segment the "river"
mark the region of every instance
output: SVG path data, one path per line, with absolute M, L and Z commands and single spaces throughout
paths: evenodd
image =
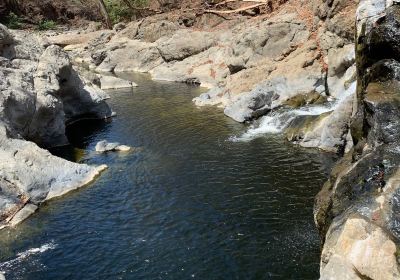
M 72 146 L 54 152 L 69 159 L 92 164 L 107 164 L 110 168 L 90 185 L 44 205 L 29 219 L 15 229 L 0 232 L 0 270 L 5 272 L 7 279 L 317 279 L 319 274 L 319 238 L 313 222 L 312 208 L 314 198 L 326 179 L 334 160 L 333 155 L 310 149 L 304 149 L 288 143 L 278 135 L 267 135 L 248 141 L 230 141 L 236 136 L 243 134 L 248 128 L 224 116 L 220 108 L 196 108 L 191 101 L 202 89 L 183 84 L 154 82 L 144 75 L 133 75 L 133 79 L 140 85 L 136 89 L 111 92 L 110 104 L 117 115 L 111 122 L 82 121 L 69 127 L 68 133 Z M 99 154 L 93 151 L 96 143 L 103 139 L 137 147 L 134 152 Z

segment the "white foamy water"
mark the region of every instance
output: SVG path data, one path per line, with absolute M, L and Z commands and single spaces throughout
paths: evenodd
M 345 92 L 344 91 L 339 100 L 338 98 L 334 103 L 330 103 L 325 105 L 315 106 L 306 106 L 302 108 L 293 110 L 285 111 L 277 111 L 270 114 L 261 118 L 259 124 L 253 124 L 246 132 L 239 136 L 233 136 L 229 138 L 229 141 L 236 142 L 246 142 L 262 136 L 266 134 L 277 134 L 282 132 L 290 123 L 295 117 L 300 116 L 317 116 L 329 112 L 333 111 L 339 106 L 351 95 L 355 94 L 356 90 L 356 82 L 353 82 Z
M 37 248 L 32 248 L 25 251 L 21 252 L 16 255 L 16 258 L 10 260 L 2 263 L 0 263 L 0 272 L 2 273 L 6 273 L 11 270 L 15 268 L 19 264 L 25 261 L 31 257 L 37 255 L 41 254 L 49 250 L 51 250 L 55 249 L 57 245 L 53 242 L 51 242 L 43 245 Z

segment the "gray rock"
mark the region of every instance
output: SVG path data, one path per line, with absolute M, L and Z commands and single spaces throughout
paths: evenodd
M 192 56 L 208 49 L 215 44 L 214 34 L 211 32 L 191 31 L 187 30 L 180 30 L 171 37 L 169 38 L 163 38 L 157 41 L 159 51 L 164 60 L 168 62 L 175 60 L 182 60 L 190 56 Z
M 20 210 L 15 214 L 9 223 L 12 228 L 22 222 L 35 212 L 38 208 L 36 205 L 32 204 L 27 204 Z
M 162 37 L 167 36 L 171 36 L 179 29 L 179 25 L 170 21 L 166 20 L 158 19 L 146 18 L 139 25 L 137 33 L 136 38 L 148 42 L 154 42 Z
M 124 145 L 122 145 L 116 142 L 114 143 L 110 143 L 105 140 L 98 142 L 95 147 L 95 149 L 97 152 L 101 152 L 118 151 L 130 151 L 131 149 L 131 147 Z
M 400 165 L 400 128 L 399 123 L 400 109 L 398 93 L 400 86 L 400 64 L 396 60 L 400 55 L 398 40 L 393 38 L 393 34 L 399 34 L 400 7 L 396 5 L 390 7 L 393 1 L 373 1 L 365 0 L 360 2 L 357 20 L 358 36 L 368 39 L 357 41 L 357 107 L 351 125 L 351 136 L 355 146 L 335 166 L 330 177 L 316 198 L 314 209 L 314 218 L 324 241 L 324 246 L 321 258 L 321 279 L 336 279 L 340 277 L 344 279 L 400 279 L 400 268 L 397 258 L 400 237 L 398 226 L 400 222 L 397 214 L 400 208 Z
M 117 89 L 130 88 L 137 87 L 137 84 L 133 83 L 135 82 L 125 80 L 120 78 L 111 76 L 107 76 L 101 75 L 100 78 L 100 87 L 102 90 Z
M 38 64 L 34 79 L 35 91 L 37 95 L 36 111 L 31 121 L 27 138 L 44 146 L 64 145 L 67 141 L 65 137 L 65 123 L 73 121 L 80 118 L 87 118 L 104 119 L 111 116 L 111 111 L 109 107 L 105 102 L 108 97 L 105 93 L 100 90 L 85 84 L 80 78 L 77 72 L 73 69 L 70 61 L 67 55 L 60 47 L 54 46 L 50 46 L 45 51 L 41 57 Z
M 83 82 L 72 66 L 66 53 L 58 47 L 54 46 L 46 47 L 45 41 L 39 35 L 17 31 L 13 42 L 0 52 L 2 57 L 1 61 L 8 60 L 0 65 L 0 159 L 0 224 L 0 228 L 18 224 L 31 215 L 42 202 L 61 195 L 85 185 L 94 179 L 106 166 L 93 167 L 87 165 L 70 162 L 52 155 L 32 142 L 24 139 L 33 140 L 44 146 L 50 146 L 66 143 L 66 138 L 64 133 L 65 123 L 88 114 L 101 118 L 111 115 L 111 110 L 104 101 L 106 96 L 100 89 L 96 90 Z
M 4 45 L 9 45 L 13 43 L 14 41 L 14 40 L 12 35 L 4 25 L 0 24 L 0 47 Z
M 148 43 L 137 40 L 124 40 L 125 44 L 123 47 L 114 49 L 108 51 L 107 56 L 104 60 L 96 69 L 99 72 L 130 72 L 134 71 L 141 72 L 148 72 L 157 66 L 163 63 L 163 60 L 157 48 L 157 45 L 153 43 Z

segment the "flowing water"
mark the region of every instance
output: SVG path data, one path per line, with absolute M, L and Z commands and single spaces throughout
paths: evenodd
M 142 76 L 134 76 L 140 87 L 126 91 L 113 92 L 109 103 L 118 115 L 110 122 L 81 121 L 69 129 L 70 140 L 75 148 L 70 147 L 56 152 L 69 159 L 92 164 L 107 164 L 110 168 L 90 185 L 44 205 L 29 219 L 15 229 L 0 232 L 0 270 L 6 274 L 7 279 L 317 279 L 319 266 L 319 239 L 313 223 L 312 209 L 314 197 L 325 181 L 333 160 L 332 156 L 318 151 L 302 149 L 286 142 L 277 135 L 269 135 L 246 142 L 229 141 L 230 137 L 245 132 L 246 127 L 225 117 L 218 108 L 195 108 L 190 100 L 202 90 L 182 84 L 153 82 Z M 105 139 L 136 147 L 136 152 L 96 154 L 93 150 L 96 143 Z

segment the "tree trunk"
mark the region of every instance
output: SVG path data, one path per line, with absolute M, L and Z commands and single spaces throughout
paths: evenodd
M 98 0 L 99 7 L 101 12 L 103 15 L 105 21 L 106 27 L 110 29 L 112 28 L 112 24 L 108 13 L 104 2 L 103 0 Z

